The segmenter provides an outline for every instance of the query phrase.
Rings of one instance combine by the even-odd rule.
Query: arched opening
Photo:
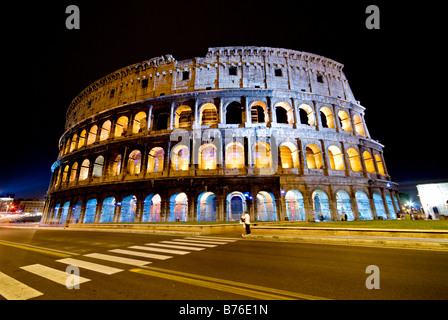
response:
[[[90,128],[90,129],[87,140],[87,145],[89,145],[95,142],[96,140],[96,138],[98,129],[99,128],[95,125]]]
[[[387,219],[387,215],[385,210],[385,206],[382,198],[380,194],[376,193],[373,193],[373,199],[377,216],[380,219],[386,220]]]
[[[373,218],[369,199],[366,193],[362,191],[357,191],[355,195],[356,197],[356,201],[358,208],[359,215],[361,220],[372,220]]]
[[[190,156],[188,147],[184,145],[176,145],[173,149],[171,155],[171,165],[173,170],[179,171],[188,170],[189,168]]]
[[[135,221],[135,217],[137,201],[136,197],[133,195],[129,195],[122,200],[121,207],[120,222],[133,222]]]
[[[70,223],[79,223],[80,216],[81,212],[82,205],[82,201],[79,199],[80,200],[76,201],[72,209],[72,214],[70,219]]]
[[[243,193],[238,191],[234,191],[234,192],[229,193],[226,198],[227,217],[227,221],[236,221],[240,220],[242,214],[247,211],[247,208],[246,199]]]
[[[208,104],[203,105],[200,110],[200,115],[201,125],[214,125],[219,123],[218,114],[217,109],[215,105],[211,103],[206,103]]]
[[[365,135],[364,131],[363,124],[359,116],[355,114],[353,118],[356,132],[361,135]]]
[[[134,150],[129,154],[128,161],[128,174],[131,175],[136,175],[140,174],[141,170],[141,152],[138,150]]]
[[[172,222],[180,222],[184,221],[184,222],[188,220],[188,199],[186,194],[184,193],[176,193],[171,196],[170,201],[170,214],[169,221]]]
[[[320,111],[322,126],[325,128],[329,128],[334,129],[335,127],[334,123],[334,119],[332,111],[327,107],[324,107],[320,109]]]
[[[343,156],[341,151],[338,147],[333,145],[328,148],[329,154],[328,152],[329,156],[330,168],[333,170],[344,170],[344,161]]]
[[[83,129],[79,137],[78,144],[78,149],[84,146],[85,144],[86,137],[87,133],[85,129]]]
[[[159,194],[154,194],[152,193],[145,198],[144,203],[142,222],[160,222],[161,202],[161,198]]]
[[[76,162],[72,165],[71,169],[69,181],[71,183],[75,181],[76,180],[76,176],[78,168],[78,163]]]
[[[292,109],[290,105],[288,103],[284,102],[278,102],[280,103],[276,103],[275,107],[276,117],[277,123],[282,124],[293,124],[294,120]]]
[[[277,221],[276,207],[275,202],[275,198],[272,194],[265,191],[260,191],[257,195],[257,217],[258,221]]]
[[[350,120],[349,116],[348,115],[345,111],[341,110],[338,112],[338,116],[340,120],[341,128],[343,131],[350,132],[352,131]]]
[[[242,122],[242,107],[240,103],[234,101],[227,106],[226,111],[226,124],[241,124]]]
[[[245,163],[244,150],[244,146],[239,142],[232,142],[227,145],[226,150],[226,168],[231,169],[239,169],[244,168]]]
[[[119,154],[113,159],[111,164],[110,171],[111,176],[117,176],[121,174],[122,158],[121,154]]]
[[[161,110],[155,110],[152,119],[153,117],[153,128],[156,130],[164,130],[168,129],[169,125],[170,118],[170,114],[163,109],[159,109]]]
[[[177,128],[190,128],[193,123],[194,116],[191,107],[187,105],[183,105],[179,107],[178,107],[175,113],[175,119],[174,127]]]
[[[77,134],[74,134],[71,141],[70,150],[69,152],[71,152],[75,150],[77,145],[78,138]]]
[[[255,144],[254,152],[255,168],[267,168],[271,167],[271,149],[269,143],[265,142],[259,142]]]
[[[383,163],[379,154],[375,154],[375,158],[379,172],[381,175],[385,175],[385,173]]]
[[[116,137],[120,137],[124,135],[126,135],[128,128],[128,117],[124,116],[121,116],[117,121],[115,125],[115,131],[114,136]]]
[[[301,193],[299,191],[295,190],[290,190],[286,193],[285,197],[286,205],[286,211],[287,217],[289,221],[305,221],[306,217],[303,197]]]
[[[317,145],[313,144],[311,144],[306,146],[306,155],[307,165],[308,169],[322,169],[323,165],[322,155],[320,149]]]
[[[216,148],[213,144],[209,143],[209,144],[202,145],[199,150],[199,163],[198,165],[199,169],[205,170],[210,169],[216,169],[217,164],[217,160]]]
[[[266,103],[259,101],[256,102],[252,103],[251,108],[251,122],[254,123],[266,123],[268,118],[268,115]]]
[[[64,183],[68,182],[69,169],[69,165],[66,165],[64,168],[62,178],[62,182]]]
[[[347,151],[348,159],[349,159],[350,167],[352,171],[358,172],[362,170],[361,162],[359,156],[358,151],[353,148],[349,148]]]
[[[53,211],[53,215],[51,219],[50,218],[50,223],[55,223],[57,222],[57,218],[59,213],[60,207],[60,203],[57,203],[54,208]]]
[[[396,213],[394,208],[393,201],[390,195],[386,195],[386,201],[388,208],[391,220],[392,219],[396,219]]]
[[[60,224],[65,224],[68,214],[70,207],[70,202],[68,201],[66,202],[65,202],[62,208],[62,210],[59,221]]]
[[[164,168],[164,152],[163,148],[159,147],[153,147],[149,153],[147,169],[148,174],[149,173],[158,172],[162,172]]]
[[[287,143],[282,144],[280,148],[280,155],[282,168],[298,168],[299,166],[299,162],[298,151],[295,145],[290,142],[285,142]]]
[[[108,120],[104,122],[101,128],[100,137],[100,141],[103,141],[109,138],[110,134],[111,126],[111,122],[112,121]]]
[[[336,193],[336,204],[339,216],[341,221],[352,221],[354,220],[354,216],[350,197],[348,193],[342,190],[341,190]]]
[[[371,173],[375,173],[375,169],[373,159],[370,153],[371,152],[365,151],[364,150],[363,155],[364,161],[366,168],[367,171]]]
[[[315,190],[312,195],[315,220],[316,222],[323,221],[331,221],[331,213],[329,203],[329,199],[326,193],[320,190]]]
[[[113,197],[108,197],[103,200],[102,206],[100,219],[100,223],[109,223],[113,222],[116,204],[115,198]]]
[[[82,163],[81,165],[79,177],[79,181],[82,181],[87,179],[88,178],[90,163],[91,162],[87,159],[85,159]]]
[[[199,195],[198,199],[197,208],[197,221],[215,221],[217,220],[216,211],[216,196],[211,192],[204,192]]]
[[[141,111],[134,116],[132,129],[132,133],[135,134],[142,132],[147,129],[147,122],[146,113],[142,111]]]
[[[93,167],[93,176],[94,178],[98,178],[102,176],[103,175],[104,157],[102,156],[98,156],[95,161]]]
[[[97,204],[97,200],[95,199],[91,199],[87,201],[86,206],[84,218],[84,223],[93,223],[95,218],[96,208]],[[104,204],[103,207],[104,209]]]
[[[316,125],[315,118],[313,112],[313,110],[309,105],[305,104],[301,104],[299,107],[299,112],[301,124],[309,125],[310,126],[314,126]]]

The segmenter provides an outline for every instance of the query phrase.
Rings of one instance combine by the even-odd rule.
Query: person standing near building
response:
[[[243,232],[242,236],[244,237],[244,236],[249,234],[251,233],[250,226],[250,215],[246,212],[247,213],[243,213],[241,217],[240,223],[243,224]]]

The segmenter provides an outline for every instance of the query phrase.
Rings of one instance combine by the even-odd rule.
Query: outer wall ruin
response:
[[[205,57],[177,61],[170,55],[155,58],[120,69],[91,84],[72,101],[67,111],[66,129],[59,142],[60,154],[54,164],[43,219],[44,223],[87,223],[173,221],[237,221],[246,210],[254,221],[273,221],[288,220],[323,221],[373,219],[395,219],[400,206],[396,183],[391,181],[383,156],[383,145],[371,138],[364,119],[365,109],[355,99],[342,69],[342,64],[321,56],[292,50],[262,47],[210,47]]]

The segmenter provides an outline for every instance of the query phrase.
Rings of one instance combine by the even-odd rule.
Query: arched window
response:
[[[365,135],[364,131],[363,124],[359,116],[355,114],[353,118],[356,132],[361,135]]]
[[[238,142],[232,142],[227,145],[226,150],[226,168],[231,169],[239,169],[244,168],[245,162],[244,152],[244,148],[242,144]]]
[[[329,156],[330,168],[333,170],[344,170],[344,161],[343,156],[341,151],[338,147],[333,145],[328,148],[329,154],[328,152]]]
[[[103,141],[109,138],[110,134],[111,126],[111,122],[112,121],[108,120],[104,122],[101,128],[100,137],[100,141]]]
[[[294,145],[290,142],[285,142],[280,148],[280,155],[282,168],[298,168],[299,166],[299,162],[298,151],[295,145]]]
[[[258,101],[251,104],[251,122],[254,123],[263,123],[267,122],[268,117],[267,108],[265,103],[260,101]]]
[[[135,215],[136,211],[137,201],[136,197],[134,195],[130,195],[122,199],[121,206],[120,222],[134,222],[135,220]]]
[[[227,106],[226,111],[226,124],[241,124],[242,122],[242,107],[240,103],[234,101]]]
[[[338,116],[340,120],[341,127],[343,131],[351,132],[352,130],[349,116],[348,115],[345,111],[341,110],[338,112]]]
[[[84,223],[93,223],[95,218],[96,208],[97,204],[97,200],[95,199],[91,199],[87,201],[86,206],[84,218]],[[103,210],[104,208],[104,203],[103,205]]]
[[[208,104],[203,105],[200,110],[200,115],[201,125],[211,125],[218,124],[219,122],[217,109],[215,105],[211,103],[206,103]]]
[[[333,114],[331,110],[327,107],[324,107],[320,109],[321,118],[322,126],[325,128],[331,128],[331,129],[335,128]]]
[[[158,110],[154,110],[153,117],[152,115],[153,122],[153,126],[154,130],[165,130],[169,128],[170,115],[164,109],[160,109]]]
[[[267,168],[271,167],[271,149],[269,143],[265,142],[259,142],[255,144],[254,152],[255,151],[254,155],[255,163],[255,168]]]
[[[275,107],[277,123],[284,124],[293,124],[294,120],[292,109],[290,105],[288,103],[284,102],[278,102],[280,103],[276,103]]]
[[[362,191],[357,191],[355,195],[356,195],[356,201],[358,208],[358,210],[361,220],[372,220],[373,218],[371,209],[370,205],[370,201],[367,195],[367,194]]]
[[[102,156],[98,156],[95,161],[94,163],[93,170],[93,177],[96,178],[101,177],[103,173],[104,159],[104,157]]]
[[[133,121],[132,133],[135,134],[142,132],[147,129],[147,126],[146,113],[142,111],[136,114]]]
[[[381,156],[379,154],[375,154],[375,158],[379,172],[381,175],[385,175],[385,173],[383,163],[381,159]]]
[[[136,175],[140,174],[141,168],[141,152],[138,150],[134,150],[129,154],[128,161],[128,174],[131,175]]]
[[[285,197],[286,207],[286,213],[289,221],[305,221],[306,217],[303,197],[301,193],[299,191],[295,190],[290,190],[286,193]]]
[[[199,195],[197,205],[197,221],[215,221],[217,220],[216,211],[216,196],[211,192],[204,192]]]
[[[351,201],[350,197],[348,193],[342,190],[341,190],[336,193],[336,204],[340,220],[343,221],[352,221],[354,220],[354,216],[352,208]]]
[[[169,221],[172,222],[181,221],[179,222],[186,221],[187,221],[188,213],[188,199],[186,194],[184,193],[176,193],[170,197],[170,214]]]
[[[121,116],[117,121],[115,125],[115,131],[114,136],[116,137],[120,137],[124,135],[126,135],[128,128],[128,117],[124,116]]]
[[[64,168],[62,177],[62,181],[63,183],[68,182],[69,166],[70,165],[66,165]]]
[[[387,218],[387,215],[385,210],[385,206],[382,198],[380,194],[377,193],[373,193],[373,199],[376,212],[378,218],[380,217],[384,220],[388,219]]]
[[[171,165],[173,169],[178,171],[187,170],[189,169],[190,156],[188,147],[184,145],[178,145],[173,148],[171,155]]]
[[[64,154],[67,154],[69,152],[70,148],[70,139],[67,139],[64,150]]]
[[[108,197],[103,200],[103,202],[101,211],[100,222],[101,223],[108,223],[113,222],[115,209],[116,205],[116,202],[114,197]]]
[[[96,140],[97,133],[98,129],[97,125],[95,125],[91,127],[89,132],[87,141],[87,145],[89,145],[95,142]]]
[[[87,133],[85,129],[83,129],[79,137],[78,145],[78,149],[84,146],[85,144],[86,137]]]
[[[365,151],[364,150],[363,155],[364,161],[366,168],[367,171],[371,173],[375,173],[375,171],[374,162],[372,157],[370,153],[371,152]]]
[[[265,191],[260,191],[257,195],[257,219],[260,221],[277,221],[277,216],[276,211],[275,200],[274,196],[270,193]]]
[[[199,163],[198,165],[199,169],[205,170],[210,169],[216,169],[217,161],[217,156],[216,152],[217,152],[216,148],[213,144],[209,143],[209,144],[202,145],[199,150]]]
[[[193,123],[194,116],[191,107],[187,105],[183,105],[178,108],[177,109],[175,113],[175,119],[174,127],[177,128],[186,128],[190,127]]]
[[[117,155],[113,161],[112,160],[110,172],[112,176],[116,176],[121,174],[122,158],[121,154]]]
[[[155,194],[155,195],[152,193],[145,198],[144,203],[142,222],[159,222],[160,220],[161,202],[161,198],[159,194]]]
[[[76,149],[78,137],[77,134],[74,134],[72,138],[70,148],[70,152],[74,151]]]
[[[358,172],[362,170],[361,162],[359,156],[358,151],[357,151],[353,148],[349,148],[347,151],[347,153],[351,169],[352,170],[356,172]]]
[[[241,217],[242,214],[247,211],[247,207],[245,195],[242,192],[236,191],[229,193],[226,199],[227,215],[227,221],[238,221]]]
[[[147,172],[149,173],[158,172],[162,172],[164,168],[164,152],[163,148],[159,147],[153,147],[149,153],[148,163]]]
[[[321,221],[331,221],[331,213],[329,203],[329,199],[326,193],[320,190],[317,190],[312,193],[313,205],[314,213],[316,222]]]
[[[82,181],[88,178],[90,163],[91,162],[87,159],[86,159],[82,162],[80,170],[79,181]]]
[[[313,110],[309,105],[305,104],[301,104],[299,107],[299,109],[301,124],[307,124],[305,125],[315,126],[316,124],[314,115]]]
[[[323,165],[322,155],[320,149],[317,145],[313,144],[311,144],[306,147],[306,155],[307,165],[308,169],[322,169]]]
[[[64,203],[60,217],[59,222],[60,224],[64,224],[66,221],[68,214],[68,212],[70,208],[70,202],[68,201]]]
[[[78,164],[76,161],[72,166],[71,170],[70,175],[69,181],[70,183],[75,181],[78,168]]]

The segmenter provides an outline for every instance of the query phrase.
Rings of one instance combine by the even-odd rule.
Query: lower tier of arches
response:
[[[143,183],[124,183],[74,189],[68,191],[48,194],[42,222],[59,224],[74,223],[110,223],[200,221],[238,221],[243,213],[248,212],[253,221],[343,221],[385,219],[396,219],[400,205],[396,186],[387,181],[362,180],[357,183],[346,183],[354,181],[326,181],[331,183],[295,181],[282,177],[263,177],[249,178],[240,177],[231,179],[175,179],[156,181],[147,181]]]

